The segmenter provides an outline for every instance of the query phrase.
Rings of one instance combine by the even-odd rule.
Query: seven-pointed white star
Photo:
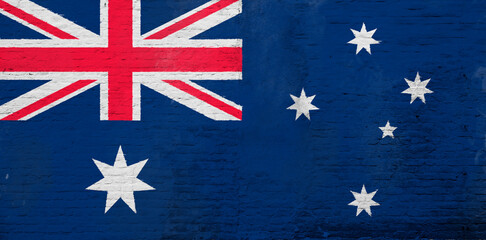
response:
[[[355,37],[354,39],[348,42],[348,44],[355,44],[357,45],[356,54],[357,54],[364,48],[370,55],[371,53],[371,49],[370,45],[373,44],[379,44],[380,42],[372,38],[373,35],[377,29],[372,30],[368,32],[366,29],[365,23],[363,23],[361,30],[358,32],[357,30],[351,29],[351,30]]]
[[[389,121],[387,121],[386,125],[383,127],[379,127],[383,133],[382,138],[386,138],[384,137],[389,136],[393,138],[394,138],[393,131],[397,129],[397,127],[394,127],[390,125]]]
[[[316,110],[320,109],[311,104],[316,95],[311,96],[307,98],[304,89],[302,89],[300,97],[297,97],[290,94],[291,97],[295,103],[286,109],[295,110],[296,110],[296,116],[295,120],[297,120],[303,113],[310,121],[310,115],[309,111],[312,110]]]
[[[421,99],[424,104],[425,102],[425,97],[424,95],[428,93],[432,93],[434,92],[426,88],[427,84],[429,83],[430,79],[429,79],[422,81],[420,80],[420,76],[418,72],[417,73],[416,77],[414,81],[411,81],[405,78],[405,80],[409,86],[410,87],[401,93],[406,94],[411,94],[411,99],[410,104],[412,104],[417,97]]]
[[[134,194],[134,191],[138,191],[155,190],[155,189],[137,178],[138,175],[144,166],[148,159],[144,160],[129,166],[128,167],[121,147],[120,145],[114,166],[111,166],[99,161],[92,159],[102,174],[104,178],[85,189],[89,190],[102,191],[107,191],[107,196],[105,208],[105,213],[121,198],[132,210],[132,211],[136,213]]]
[[[359,193],[351,191],[355,199],[354,201],[348,204],[349,205],[353,206],[357,206],[357,211],[356,216],[358,216],[364,209],[370,216],[372,215],[370,206],[379,206],[380,204],[372,200],[372,199],[378,190],[368,194],[364,185],[363,186],[361,192],[362,193]]]

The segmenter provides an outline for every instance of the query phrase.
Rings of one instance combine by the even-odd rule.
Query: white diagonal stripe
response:
[[[26,0],[2,0],[13,6],[22,10],[27,13],[32,15],[37,18],[77,38],[85,40],[92,39],[97,39],[99,36],[88,30],[78,25],[73,22],[68,20],[53,12],[30,1]],[[46,34],[46,32],[36,27],[29,23],[27,25],[25,21],[21,21],[16,17],[12,17],[13,15],[9,14],[5,14],[5,11],[0,12],[10,18],[11,18],[36,31],[51,38],[57,38],[50,34]]]
[[[79,80],[96,80],[106,78],[106,73],[91,72],[81,73],[49,72],[2,72],[0,75],[0,80],[50,80],[50,81],[0,106],[0,119],[1,119],[24,108],[57,91]],[[21,120],[27,120],[61,103],[95,86],[100,82],[96,81],[64,97],[59,99],[52,103],[22,118]]]
[[[144,78],[139,80],[142,84],[168,97],[173,100],[178,102],[211,119],[218,121],[239,121],[241,120],[195,97],[190,94],[183,91],[161,80],[147,79]],[[241,106],[222,97],[216,94],[193,83],[189,82],[184,83],[189,84],[193,87],[237,109],[242,110]]]
[[[240,0],[198,21],[164,38],[164,42],[165,41],[171,42],[175,40],[187,40],[209,29],[214,27],[227,20],[232,18],[237,15],[241,13],[242,9],[242,1]],[[143,35],[142,38],[144,39],[174,24],[204,9],[218,2],[218,0],[213,0],[173,20]]]

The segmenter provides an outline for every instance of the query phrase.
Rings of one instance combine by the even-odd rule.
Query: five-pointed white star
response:
[[[386,138],[384,137],[389,136],[392,138],[394,138],[393,131],[397,129],[397,127],[394,127],[390,125],[389,121],[387,121],[386,125],[383,127],[379,127],[383,133],[382,138]]]
[[[426,102],[425,97],[424,95],[428,93],[432,93],[434,92],[426,88],[427,84],[429,83],[430,79],[429,79],[422,81],[420,80],[420,76],[418,72],[417,73],[416,77],[414,81],[411,81],[405,78],[405,80],[409,86],[410,87],[401,93],[406,94],[411,94],[411,99],[410,104],[412,104],[417,97],[421,99],[424,104]]]
[[[303,113],[310,121],[310,115],[309,111],[312,110],[316,110],[320,109],[311,104],[316,95],[310,96],[311,97],[306,97],[306,93],[305,93],[304,89],[302,89],[300,97],[297,97],[290,94],[291,97],[295,103],[286,109],[295,110],[296,110],[296,116],[295,120],[297,120]]]
[[[121,198],[132,210],[132,211],[136,213],[134,194],[134,191],[138,191],[155,190],[155,189],[137,178],[138,175],[144,166],[148,159],[129,166],[128,167],[121,147],[120,145],[113,167],[102,162],[92,159],[102,174],[104,178],[85,189],[89,190],[102,191],[107,191],[107,196],[105,208],[105,213]]]
[[[355,44],[357,45],[356,54],[357,54],[364,48],[370,55],[371,53],[371,49],[370,45],[373,44],[379,44],[380,42],[372,38],[373,35],[377,29],[372,30],[368,32],[366,29],[365,23],[364,22],[361,29],[358,33],[358,30],[350,29],[354,35],[355,37],[354,39],[348,42],[348,44]]]
[[[349,205],[353,206],[357,206],[357,211],[356,216],[358,216],[364,209],[370,216],[372,215],[370,206],[379,206],[380,204],[372,200],[372,199],[378,190],[368,194],[364,185],[363,186],[361,192],[362,193],[359,193],[351,191],[355,199],[354,201],[348,204]]]

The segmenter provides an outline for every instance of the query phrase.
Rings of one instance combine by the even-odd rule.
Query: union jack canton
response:
[[[0,13],[44,35],[50,39],[0,39],[0,80],[50,80],[44,84],[0,106],[0,120],[27,120],[91,88],[100,85],[100,120],[136,121],[141,119],[140,89],[143,85],[206,116],[211,119],[219,121],[242,121],[242,106],[226,99],[192,82],[196,80],[242,80],[242,39],[190,39],[195,36],[241,13],[242,9],[242,0],[213,0],[185,14],[142,35],[140,30],[141,22],[141,0],[100,0],[100,35],[96,34],[53,12],[28,0],[0,0]]]

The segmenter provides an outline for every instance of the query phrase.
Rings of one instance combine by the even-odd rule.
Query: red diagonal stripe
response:
[[[188,26],[214,13],[238,1],[239,0],[221,0],[187,17],[176,23],[165,28],[160,31],[153,34],[145,39],[162,39]]]
[[[82,88],[96,81],[97,80],[79,80],[41,99],[31,104],[24,108],[20,109],[20,110],[5,117],[0,120],[5,120],[16,121],[56,101]]]
[[[39,28],[61,39],[78,39],[68,33],[67,33],[32,15],[18,8],[17,8],[2,0],[0,0],[0,8],[13,15]]]
[[[204,92],[191,86],[183,81],[177,80],[162,80],[165,82],[176,88],[189,94],[211,105],[212,106],[217,108],[226,113],[235,117],[240,120],[242,120],[242,111]]]

